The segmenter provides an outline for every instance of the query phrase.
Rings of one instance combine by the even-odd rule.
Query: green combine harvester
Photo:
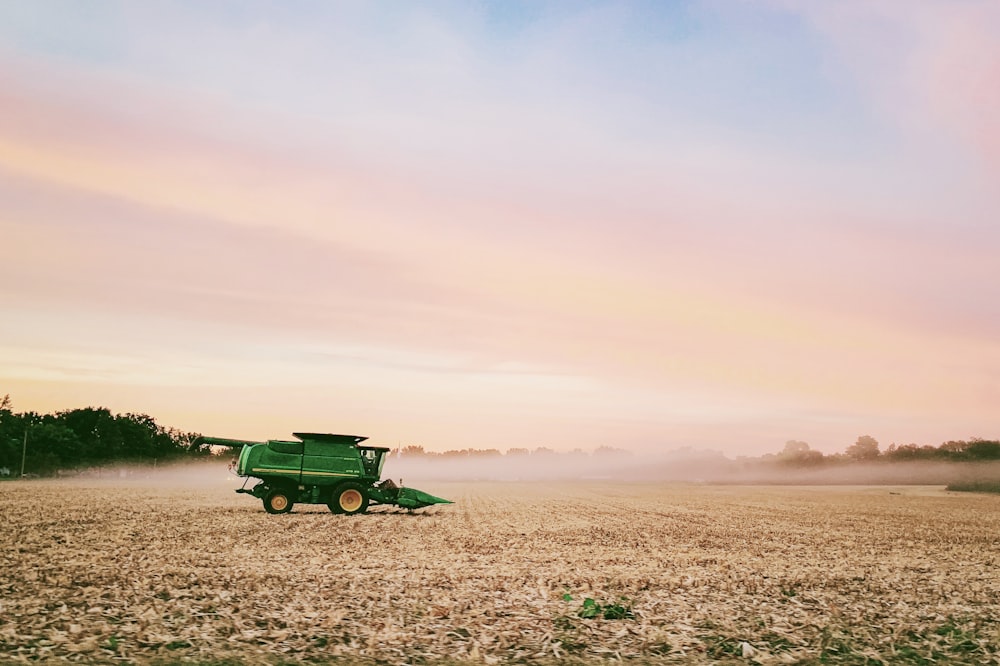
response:
[[[207,437],[199,437],[192,445],[240,447],[235,471],[239,476],[259,479],[259,483],[248,489],[245,482],[236,492],[249,494],[262,500],[264,508],[268,513],[277,514],[290,512],[295,503],[326,504],[334,514],[363,514],[371,504],[392,505],[411,510],[438,504],[449,504],[453,502],[417,490],[396,485],[391,479],[379,481],[389,448],[360,445],[367,437],[319,433],[292,433],[299,441],[271,440],[263,442]]]

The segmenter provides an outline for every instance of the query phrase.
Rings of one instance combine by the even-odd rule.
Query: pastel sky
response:
[[[162,424],[211,435],[263,439],[299,430],[363,434],[382,444],[420,444],[429,449],[616,446],[637,451],[663,451],[685,446],[749,455],[778,451],[791,438],[834,453],[868,433],[885,445],[1000,436],[1000,32],[1000,4],[992,0],[792,2],[153,2],[1,0],[0,16],[0,394],[9,393],[18,411],[97,406],[152,415]]]

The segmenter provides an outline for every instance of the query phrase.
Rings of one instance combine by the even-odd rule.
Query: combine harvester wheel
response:
[[[265,509],[268,513],[275,514],[287,513],[291,511],[293,504],[292,500],[287,492],[279,489],[275,489],[267,493],[263,500],[263,504]]]
[[[364,487],[359,484],[349,483],[344,485],[337,491],[334,502],[328,507],[335,513],[340,513],[348,515],[363,513],[367,510],[369,499]]]

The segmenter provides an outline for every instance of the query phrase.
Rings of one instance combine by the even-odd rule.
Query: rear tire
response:
[[[263,504],[266,511],[271,514],[280,514],[290,512],[293,506],[293,502],[290,495],[287,491],[279,489],[272,489],[263,497]]]
[[[328,506],[333,513],[351,515],[365,512],[368,508],[369,500],[365,487],[360,484],[354,483],[346,483],[339,487],[335,492],[332,499]]]

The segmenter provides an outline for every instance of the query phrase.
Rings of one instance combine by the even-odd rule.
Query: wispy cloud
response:
[[[946,150],[957,140],[991,166],[985,185],[995,182],[1000,156],[1000,48],[995,37],[1000,26],[1000,10],[995,3],[981,0],[965,0],[958,2],[848,2],[832,4],[804,3],[784,3],[805,17],[831,42],[835,50],[831,56],[851,65],[853,74],[887,119],[904,132],[919,133],[919,144]]]

